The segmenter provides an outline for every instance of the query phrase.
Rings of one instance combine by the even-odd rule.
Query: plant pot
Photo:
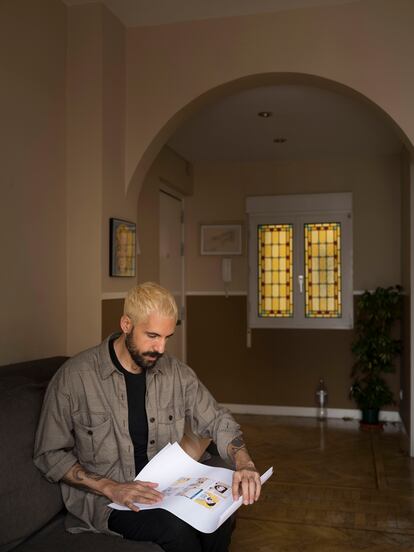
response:
[[[362,417],[361,424],[378,425],[379,423],[379,409],[362,409]]]

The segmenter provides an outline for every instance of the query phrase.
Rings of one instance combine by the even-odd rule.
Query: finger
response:
[[[233,476],[232,486],[232,490],[233,500],[236,501],[239,499],[239,489],[240,479],[239,474],[235,473]]]
[[[254,491],[254,480],[252,477],[248,477],[247,482],[247,490],[248,500],[247,504],[251,505],[253,501]]]
[[[249,504],[253,504],[254,500],[255,500],[256,488],[256,479],[255,477],[251,477],[249,481]]]
[[[133,497],[136,502],[147,503],[155,503],[159,502],[163,499],[163,495],[162,494],[158,492],[154,492],[142,491],[141,490],[133,493]]]
[[[135,492],[138,496],[143,497],[145,497],[155,502],[157,502],[161,501],[164,497],[163,493],[162,493],[158,491],[153,488],[145,486],[140,486],[139,489],[136,489]]]
[[[157,494],[161,494],[160,491],[156,490],[155,485],[158,486],[158,484],[143,484],[140,482],[136,482],[132,483],[124,484],[120,486],[120,491],[127,493],[146,493],[148,492]]]
[[[164,498],[164,494],[152,488],[144,486],[140,488],[140,489],[136,491],[140,496],[142,496],[159,501],[163,499]]]
[[[142,495],[138,495],[138,496],[134,498],[134,501],[140,504],[150,504],[148,505],[156,504],[160,502],[160,499],[151,497],[143,497]]]
[[[249,500],[249,480],[247,477],[243,477],[241,481],[242,493],[243,499],[243,503],[244,505],[248,505],[250,503]]]
[[[139,493],[141,493],[145,495],[150,495],[154,496],[163,497],[163,494],[152,486],[146,485],[137,485],[135,491]]]
[[[135,512],[139,512],[139,508],[131,501],[127,501],[125,504],[129,509]]]
[[[134,482],[134,483],[150,487],[156,487],[160,484],[154,482],[142,481],[138,480]]]
[[[259,476],[257,476],[256,487],[255,500],[256,502],[259,498],[261,493],[261,481]]]

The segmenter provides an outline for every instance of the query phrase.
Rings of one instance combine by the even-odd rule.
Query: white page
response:
[[[164,500],[153,505],[135,503],[140,510],[162,508],[171,512],[202,532],[210,533],[216,530],[242,503],[242,498],[233,502],[231,488],[234,471],[226,468],[214,467],[198,463],[185,453],[178,443],[166,445],[141,471],[135,480],[154,482],[158,483],[157,491],[164,492]],[[129,510],[126,506],[110,503],[111,508],[122,510]],[[271,468],[262,477],[267,476],[263,483],[273,473]]]

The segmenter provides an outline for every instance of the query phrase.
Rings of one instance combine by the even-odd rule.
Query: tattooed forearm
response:
[[[104,478],[104,476],[88,471],[80,466],[81,465],[76,465],[73,470],[73,476],[75,480],[80,482],[85,480],[85,478],[92,479],[96,481],[98,481]]]
[[[101,495],[100,489],[94,488],[94,483],[105,479],[105,477],[99,474],[89,471],[84,468],[79,464],[75,464],[65,475],[62,479],[64,482],[72,486],[85,491],[90,492]]]
[[[236,469],[243,469],[249,471],[256,472],[255,466],[250,456],[245,443],[241,435],[235,438],[229,443],[227,451],[230,458],[236,466]]]
[[[242,437],[236,437],[231,441],[230,445],[236,452],[242,448],[246,448],[244,447],[246,446]]]
[[[230,457],[234,460],[237,453],[239,451],[243,449],[246,449],[246,446],[242,437],[236,437],[229,443],[228,448],[228,452]]]

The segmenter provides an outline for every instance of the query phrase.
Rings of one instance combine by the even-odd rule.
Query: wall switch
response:
[[[231,258],[223,258],[222,261],[222,278],[224,283],[230,283],[232,279],[232,267]]]
[[[251,339],[252,339],[251,330],[250,328],[247,329],[246,344],[247,348],[251,348],[252,344]]]

